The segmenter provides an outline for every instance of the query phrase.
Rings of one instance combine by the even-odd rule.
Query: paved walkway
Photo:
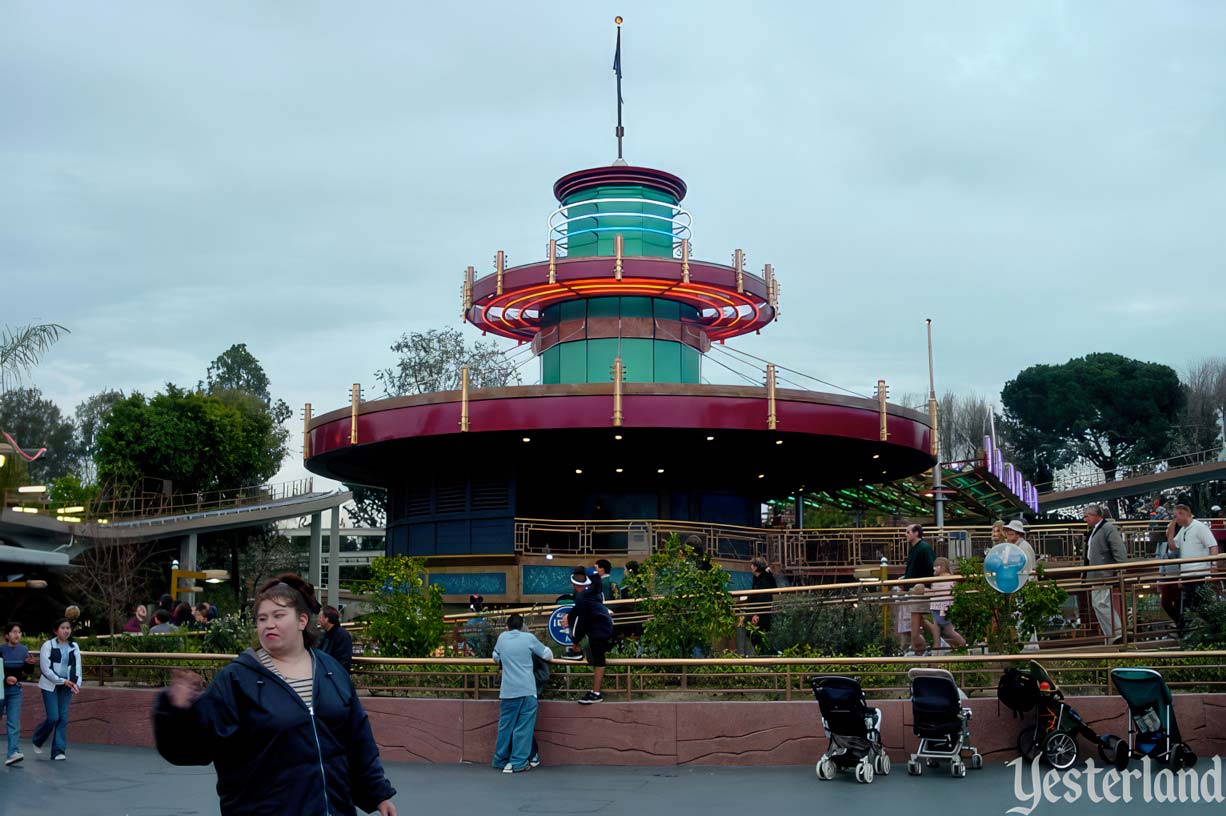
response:
[[[475,765],[390,764],[387,772],[399,792],[394,802],[403,816],[446,813],[499,814],[567,814],[700,816],[772,816],[785,813],[910,816],[1005,816],[1009,808],[1021,805],[1013,796],[1014,774],[1011,768],[995,764],[960,780],[932,771],[919,778],[908,777],[903,767],[865,787],[845,774],[830,783],[816,780],[812,766],[777,768],[646,768],[542,767],[526,774],[506,775]],[[53,763],[43,756],[28,755],[24,762],[0,772],[0,816],[61,812],[75,816],[183,816],[218,813],[213,769],[169,766],[151,749],[69,744],[69,760]],[[1097,813],[1133,813],[1219,812],[1221,804],[1093,804],[1084,799],[1074,804],[1040,802],[1033,815]]]

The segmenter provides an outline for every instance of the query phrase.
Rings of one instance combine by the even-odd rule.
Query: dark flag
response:
[[[622,18],[619,16],[614,19],[617,26],[617,35],[615,55],[613,63],[613,67],[616,77],[617,105],[617,125],[615,131],[618,148],[618,159],[623,160],[622,141],[624,134],[624,129],[622,125],[622,108],[623,102],[621,91],[622,70],[621,65],[621,30]]]
[[[613,65],[613,69],[619,82],[618,87],[618,99],[619,103],[623,102],[620,92],[620,80],[622,79],[621,56],[620,27],[618,25],[616,47]]]

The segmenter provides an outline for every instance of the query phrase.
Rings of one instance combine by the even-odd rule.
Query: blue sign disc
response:
[[[558,644],[564,646],[572,646],[572,640],[566,618],[574,604],[567,604],[558,607],[551,615],[548,622],[548,630],[551,637]]]

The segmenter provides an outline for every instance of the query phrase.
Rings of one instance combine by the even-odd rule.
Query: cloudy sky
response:
[[[696,257],[723,262],[743,247],[753,270],[772,262],[783,284],[782,320],[736,347],[860,392],[883,376],[894,394],[927,390],[924,318],[934,319],[938,388],[994,394],[1023,367],[1106,350],[1183,367],[1226,349],[1226,228],[1226,6],[1215,2],[854,3],[572,2],[462,3],[39,2],[5,2],[0,19],[0,315],[7,326],[52,320],[70,328],[33,380],[66,411],[103,387],[156,392],[166,381],[193,385],[216,354],[241,341],[263,362],[276,394],[295,407],[340,408],[355,380],[377,395],[373,372],[393,360],[388,347],[400,333],[458,324],[461,272],[468,263],[487,271],[498,248],[515,264],[543,258],[555,178],[614,159],[613,15],[623,14],[627,152],[630,162],[677,172],[689,185]],[[709,362],[703,371],[712,381],[737,381]]]

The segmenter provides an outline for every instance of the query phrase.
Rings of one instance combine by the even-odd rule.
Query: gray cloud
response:
[[[248,342],[287,402],[336,408],[355,379],[375,393],[372,371],[391,362],[387,347],[400,332],[456,323],[460,272],[469,263],[484,271],[499,247],[520,264],[543,256],[553,179],[612,159],[612,14],[624,13],[628,158],[678,173],[690,184],[697,256],[721,261],[743,247],[753,268],[773,262],[784,285],[782,322],[735,346],[862,392],[883,376],[897,393],[927,390],[923,318],[935,318],[939,387],[993,394],[1022,367],[1106,350],[1180,366],[1226,346],[1226,329],[1214,310],[1223,290],[1226,127],[1226,8],[1190,1],[1123,9],[1110,3],[828,5],[622,2],[616,9],[584,4],[291,4],[14,4],[0,33],[0,253],[5,323],[52,319],[73,329],[37,372],[37,382],[66,409],[104,386],[152,391],[167,381],[195,383],[211,358],[234,342]],[[734,376],[708,364],[717,382]]]

